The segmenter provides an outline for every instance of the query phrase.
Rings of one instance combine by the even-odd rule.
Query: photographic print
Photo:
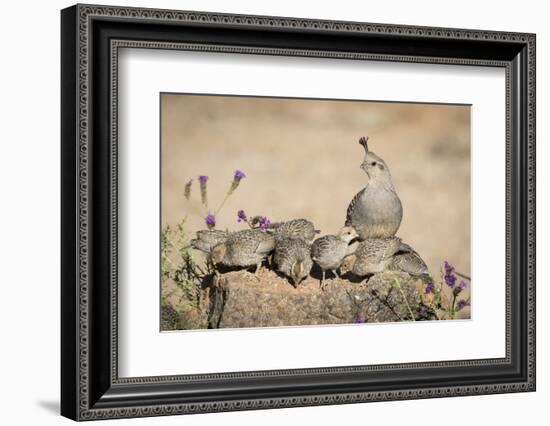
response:
[[[299,326],[469,319],[471,310],[470,241],[471,232],[470,105],[461,105],[345,100],[160,93],[161,204],[160,255],[161,331],[204,329]]]

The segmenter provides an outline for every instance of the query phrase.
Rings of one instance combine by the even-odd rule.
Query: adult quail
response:
[[[214,246],[211,251],[211,256],[212,260],[215,265],[220,264],[230,267],[242,267],[246,268],[256,265],[256,274],[260,269],[263,261],[275,247],[275,238],[264,231],[256,229],[247,229],[245,230],[230,233],[225,241]]]
[[[356,248],[354,252],[346,257],[342,264],[342,268],[347,270],[359,277],[365,277],[373,274],[382,272],[390,267],[393,261],[394,254],[398,252],[401,242],[400,238],[393,237],[387,238],[368,239],[361,242]]]
[[[429,271],[427,266],[421,257],[412,247],[405,243],[401,243],[397,253],[393,256],[392,261],[389,266],[389,269],[404,272],[414,276],[429,277]]]
[[[297,287],[309,274],[313,265],[311,257],[311,247],[308,242],[301,238],[278,238],[273,257],[273,262],[277,270],[289,278],[293,286]]]
[[[366,186],[354,196],[348,207],[345,225],[354,227],[362,240],[373,238],[385,238],[394,236],[399,228],[402,218],[402,205],[393,185],[389,169],[384,160],[369,150],[367,144],[368,138],[363,137],[358,141],[365,148],[365,157],[360,167],[368,177]]]
[[[337,271],[346,255],[349,254],[349,244],[353,239],[357,237],[357,233],[353,227],[343,227],[337,235],[326,235],[316,239],[313,243],[311,249],[311,258],[319,265],[322,270],[322,277],[320,285],[322,291],[325,287],[325,274],[326,270],[331,270],[335,276],[339,277]]]
[[[212,248],[218,244],[225,242],[230,232],[214,229],[209,230],[201,230],[197,231],[195,239],[191,240],[191,247],[209,254],[211,253]]]

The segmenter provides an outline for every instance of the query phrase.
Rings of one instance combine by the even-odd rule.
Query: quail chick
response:
[[[404,272],[414,276],[425,277],[429,277],[429,271],[427,266],[419,254],[411,247],[405,243],[401,243],[397,253],[393,256],[392,261],[389,266],[389,269]]]
[[[313,243],[311,249],[311,258],[319,265],[322,270],[322,278],[320,284],[321,290],[324,290],[325,286],[325,274],[326,270],[331,270],[334,275],[338,277],[337,271],[346,255],[349,254],[349,244],[353,239],[357,237],[357,233],[353,227],[343,227],[337,235],[327,235],[316,239]]]
[[[211,252],[211,257],[214,264],[222,264],[229,267],[245,267],[256,266],[256,274],[260,269],[263,261],[275,247],[275,238],[271,235],[263,231],[256,229],[247,229],[241,231],[230,233],[225,241],[214,246]]]
[[[394,253],[397,253],[401,244],[401,240],[395,237],[379,239],[368,239],[360,243],[353,254],[347,255],[343,262],[342,268],[347,270],[359,277],[364,277],[376,273],[382,272],[392,265]]]
[[[277,271],[281,272],[289,278],[293,286],[297,287],[309,274],[313,265],[311,257],[311,248],[309,243],[300,238],[278,238],[276,244],[273,259]]]
[[[367,144],[368,138],[363,137],[358,141],[365,148],[365,157],[360,167],[366,174],[368,179],[365,188],[356,194],[348,206],[345,225],[354,227],[362,240],[373,238],[385,238],[394,236],[399,228],[403,214],[401,202],[395,190],[389,169],[384,160],[369,150]]]
[[[214,229],[209,230],[201,230],[197,231],[195,239],[191,240],[191,247],[204,252],[210,254],[213,247],[218,244],[225,242],[230,232]]]
[[[271,223],[267,226],[266,230],[278,239],[291,238],[299,238],[311,242],[319,231],[315,230],[314,224],[309,220],[300,218],[302,219],[293,219],[288,221]],[[252,226],[256,226],[259,218],[254,216],[251,220]]]

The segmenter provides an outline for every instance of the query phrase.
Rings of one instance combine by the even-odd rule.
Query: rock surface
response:
[[[386,272],[372,276],[366,285],[344,279],[329,279],[324,292],[319,289],[319,280],[309,277],[297,288],[292,287],[286,280],[272,271],[264,270],[257,277],[246,271],[229,272],[212,281],[212,285],[208,288],[209,308],[208,323],[210,328],[266,327],[349,323],[358,322],[387,322],[417,319],[421,297],[418,289],[419,281],[404,272]]]

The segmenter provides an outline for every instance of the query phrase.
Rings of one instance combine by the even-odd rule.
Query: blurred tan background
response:
[[[397,235],[416,249],[426,261],[432,274],[438,278],[443,260],[447,260],[456,266],[457,271],[470,275],[470,106],[373,102],[304,100],[267,98],[163,94],[161,98],[162,190],[162,223],[174,225],[187,216],[187,230],[191,233],[206,227],[202,218],[206,213],[200,202],[197,175],[209,175],[208,192],[211,210],[215,210],[226,194],[236,169],[242,170],[247,176],[217,216],[217,228],[233,230],[243,229],[247,226],[237,222],[237,211],[242,208],[249,216],[261,214],[274,221],[303,217],[312,220],[321,233],[335,233],[344,223],[348,203],[366,182],[364,173],[359,167],[365,151],[357,142],[361,136],[368,135],[370,149],[385,160],[389,167],[404,210],[403,220]],[[184,185],[190,178],[194,179],[190,203],[183,198]]]

